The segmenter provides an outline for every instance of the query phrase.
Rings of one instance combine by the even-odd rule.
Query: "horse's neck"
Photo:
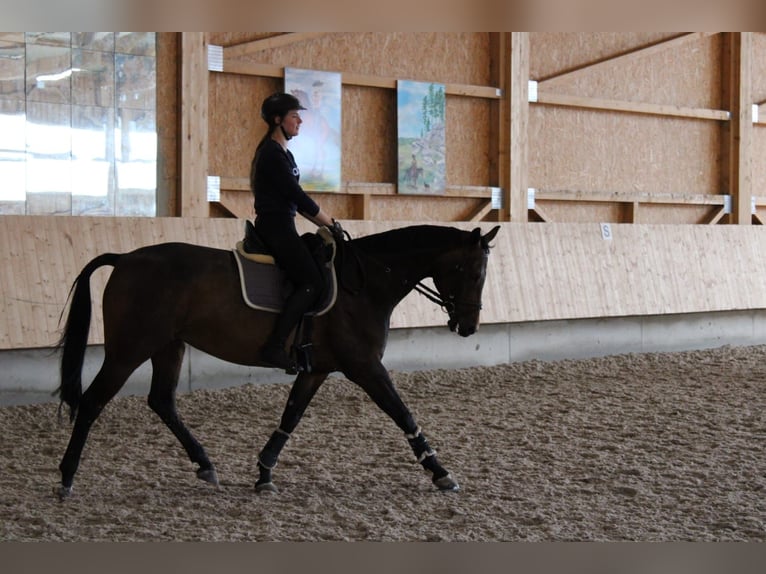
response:
[[[373,280],[380,289],[384,293],[391,299],[391,305],[395,306],[421,281],[433,275],[434,263],[442,251],[435,249],[419,249],[405,255],[397,255],[387,254],[375,259]]]
[[[459,230],[437,226],[421,225],[386,232],[361,239],[358,244],[359,249],[370,257],[371,262],[368,268],[370,276],[368,280],[376,284],[374,288],[380,297],[389,298],[394,306],[412,290],[418,282],[433,275],[437,262],[444,253],[457,246],[459,242]]]

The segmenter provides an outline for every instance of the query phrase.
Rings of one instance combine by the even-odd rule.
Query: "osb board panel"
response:
[[[545,90],[564,94],[598,98],[716,109],[720,108],[721,58],[721,34],[689,41],[685,44],[627,60],[619,59],[590,68],[586,67],[573,74],[553,79],[546,83]],[[531,60],[546,71],[539,78],[535,70],[531,70],[531,77],[537,80],[569,70],[574,57],[577,65],[586,66],[624,53],[629,39],[635,42],[632,47],[651,45],[656,36],[627,34],[625,38],[618,34],[532,34]]]
[[[563,189],[602,191],[678,192],[702,194],[715,194],[719,192],[720,172],[719,158],[720,142],[720,127],[717,122],[554,107],[534,104],[530,109],[529,132],[529,187],[548,190]]]
[[[548,218],[550,222],[562,223],[607,222],[624,222],[625,208],[619,204],[600,202],[562,202],[539,200],[535,203]]]
[[[489,156],[491,147],[491,138],[496,137],[497,130],[493,130],[490,119],[492,106],[497,106],[496,102],[472,98],[448,98],[446,109],[446,177],[447,185],[497,185],[497,181],[492,181],[493,176],[489,170],[492,163]]]
[[[342,94],[342,152],[341,179],[346,182],[395,182],[397,178],[397,123],[395,90],[345,85]],[[284,87],[281,79],[219,74],[210,74],[210,173],[242,178],[248,174],[253,151],[265,131],[265,125],[260,117],[260,106],[265,96]],[[491,102],[478,98],[448,96],[445,111],[447,130],[446,155],[447,185],[490,185],[488,154],[492,129],[489,121],[477,122],[476,118],[489,117]],[[289,51],[306,50],[319,39],[299,42],[284,49]],[[488,54],[475,54],[481,63]],[[257,52],[256,57],[263,58],[263,52]],[[382,54],[375,53],[376,58],[384,58]],[[381,73],[376,64],[375,71]]]
[[[638,208],[637,216],[634,222],[639,223],[664,224],[704,224],[710,222],[720,209],[720,206],[688,205],[650,204],[641,204]]]
[[[311,69],[390,77],[421,81],[484,85],[491,85],[489,74],[490,66],[489,33],[449,32],[417,33],[398,32],[340,33],[331,32],[324,35],[273,49],[259,51],[249,58],[254,62]]]
[[[754,103],[760,104],[766,102],[766,33],[753,33],[752,56],[751,60],[752,64],[752,92]]]
[[[660,32],[530,32],[530,75],[532,79],[542,80],[566,72],[578,69],[600,61],[666,40],[672,39],[680,34]]]
[[[471,199],[444,197],[398,195],[400,196],[376,196],[372,198],[371,208],[374,219],[386,221],[413,220],[426,222],[449,221],[456,219],[471,211],[475,207],[476,201]]]
[[[344,86],[342,92],[342,132],[341,137],[342,151],[341,180],[346,182],[394,183],[397,177],[397,150],[396,93],[392,90],[355,86]]]
[[[707,223],[715,214],[719,207],[694,205],[648,204],[644,203],[635,206],[631,203],[593,202],[559,202],[543,200],[536,202],[548,217],[550,222],[563,223],[585,223],[589,222],[602,223],[688,224],[698,224]]]
[[[209,78],[209,95],[210,99],[208,131],[209,143],[209,174],[230,177],[249,177],[250,166],[255,149],[266,130],[266,125],[260,117],[261,104],[268,95],[282,89],[282,81],[274,78],[257,78],[245,76],[210,73]]]
[[[647,315],[766,308],[766,292],[759,269],[766,243],[762,229],[752,226],[612,225],[612,240],[603,240],[599,224],[534,224],[503,223],[490,257],[482,318],[485,323],[495,323],[611,316]],[[127,251],[143,245],[168,241],[184,241],[228,249],[241,235],[241,221],[226,219],[138,218],[96,218],[4,216],[0,224],[2,306],[0,317],[0,348],[48,347],[56,343],[59,317],[70,286],[83,264],[104,251]],[[391,322],[394,328],[444,325],[446,318],[439,308],[413,293],[396,310]],[[109,270],[99,270],[92,279],[94,314],[90,341],[97,344],[103,340],[100,300]],[[344,226],[354,237],[407,225],[403,222],[347,221]],[[308,231],[312,226],[300,220],[299,231]],[[469,230],[475,225],[463,222],[455,226]],[[486,233],[493,224],[480,225]]]

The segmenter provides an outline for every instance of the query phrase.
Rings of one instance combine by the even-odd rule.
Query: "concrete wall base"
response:
[[[493,365],[517,361],[575,359],[628,353],[665,352],[719,347],[724,345],[743,346],[766,344],[766,310],[737,311],[677,315],[566,320],[482,325],[478,333],[468,338],[462,338],[442,327],[391,330],[384,362],[390,370],[406,371]],[[58,387],[58,356],[49,349],[0,351],[0,392],[22,395],[12,403],[24,402],[57,401],[51,394]],[[188,392],[198,389],[213,389],[244,384],[290,383],[294,378],[274,369],[245,367],[223,362],[189,346],[184,361],[178,392]],[[147,361],[130,378],[120,394],[148,394],[152,366]],[[88,385],[97,372],[103,359],[103,347],[93,346],[88,348],[83,374],[84,386]]]

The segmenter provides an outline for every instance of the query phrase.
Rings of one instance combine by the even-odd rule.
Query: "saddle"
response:
[[[275,262],[267,247],[259,237],[251,221],[247,220],[245,227],[245,237],[235,245],[234,253],[239,273],[243,299],[248,306],[265,311],[278,313],[282,311],[284,303],[294,289],[293,284]],[[314,308],[306,314],[312,316],[319,316],[329,311],[334,304],[337,296],[337,283],[334,266],[336,250],[335,241],[330,230],[320,226],[315,234],[307,233],[301,237],[313,255],[324,278],[324,288]]]

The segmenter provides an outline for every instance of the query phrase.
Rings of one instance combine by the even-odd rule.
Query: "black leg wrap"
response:
[[[285,445],[290,436],[290,434],[277,428],[272,434],[270,438],[258,456],[258,461],[259,465],[266,469],[272,469],[276,464],[279,455],[282,449]]]
[[[435,455],[436,453],[429,445],[425,437],[418,427],[414,435],[406,435],[409,443],[418,461],[425,466],[424,462],[427,458]]]

